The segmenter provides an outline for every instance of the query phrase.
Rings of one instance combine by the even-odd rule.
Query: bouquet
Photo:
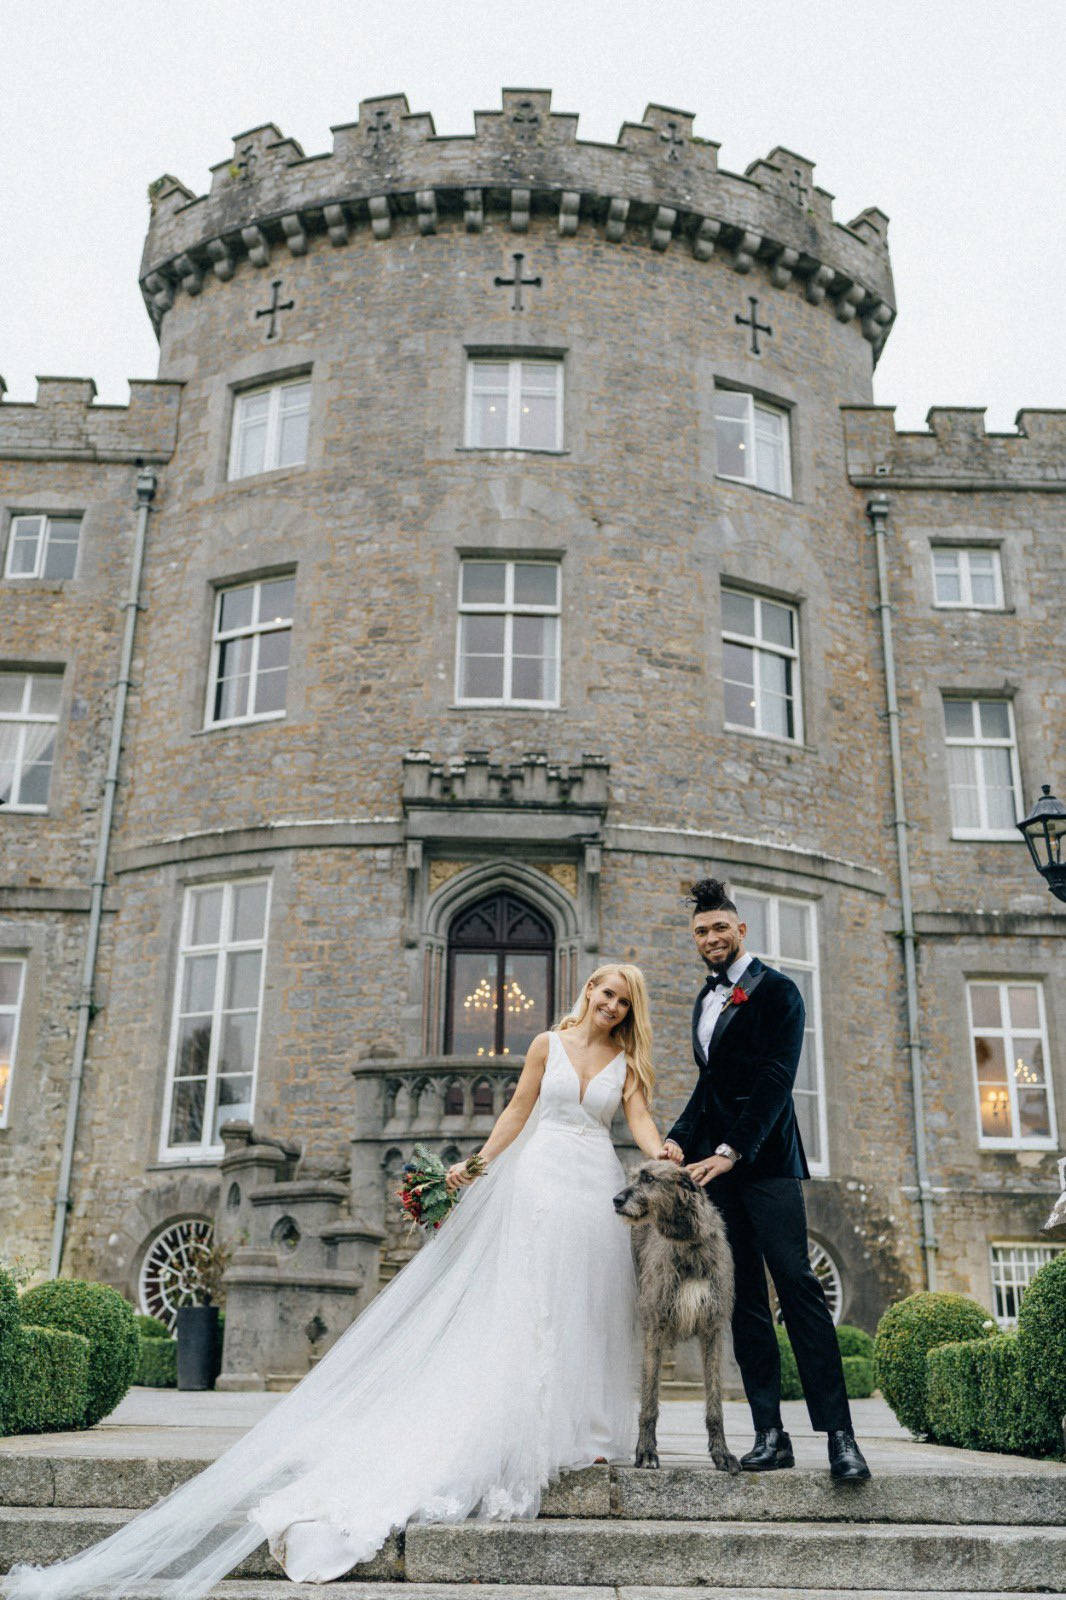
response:
[[[447,1169],[441,1160],[420,1144],[415,1144],[413,1159],[402,1168],[402,1187],[396,1192],[402,1207],[414,1227],[439,1228],[459,1197],[459,1191],[450,1191],[446,1184]],[[465,1170],[472,1177],[480,1176],[485,1171],[485,1162],[479,1154],[474,1154],[465,1162]]]

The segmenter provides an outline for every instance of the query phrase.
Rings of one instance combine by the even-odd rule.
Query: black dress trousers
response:
[[[734,1348],[756,1430],[780,1427],[780,1359],[765,1277],[767,1268],[773,1281],[800,1374],[812,1426],[818,1432],[852,1427],[836,1333],[821,1286],[810,1268],[805,1207],[799,1178],[744,1178],[739,1171],[711,1184],[708,1191],[723,1215],[735,1267],[736,1300],[732,1323]]]

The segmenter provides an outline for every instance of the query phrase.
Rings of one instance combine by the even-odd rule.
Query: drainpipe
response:
[[[58,1277],[61,1268],[67,1219],[71,1202],[70,1187],[82,1085],[89,1030],[95,1012],[94,986],[103,910],[103,902],[128,695],[136,625],[138,615],[148,520],[157,484],[156,474],[149,468],[141,467],[136,477],[137,519],[128,595],[124,605],[125,621],[98,838],[92,879],[87,939],[82,971],[76,1035],[68,1101],[67,1116],[56,1195],[52,1246],[49,1267],[50,1277]]]
[[[878,609],[881,626],[893,792],[893,826],[895,833],[900,892],[907,1028],[915,1140],[915,1160],[920,1207],[925,1284],[928,1291],[936,1290],[936,1241],[934,1223],[933,1194],[928,1175],[924,1103],[924,1073],[920,1033],[916,967],[916,939],[913,912],[901,750],[900,724],[885,541],[889,502],[885,494],[876,494],[869,499],[866,509],[875,543],[878,587]]]

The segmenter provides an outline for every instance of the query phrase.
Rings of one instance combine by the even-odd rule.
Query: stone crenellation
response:
[[[607,809],[609,762],[599,755],[585,754],[579,763],[551,763],[543,752],[528,752],[517,762],[504,763],[491,761],[487,751],[469,750],[460,758],[445,762],[434,761],[428,751],[408,751],[403,762],[403,797],[405,804],[431,805],[436,804],[557,806],[578,805],[585,809]]]
[[[183,383],[175,380],[129,380],[130,400],[127,406],[93,404],[97,388],[91,378],[39,377],[35,403],[0,403],[0,455],[10,460],[44,458],[119,462],[137,460],[155,464],[168,461],[174,451]],[[0,400],[5,386],[0,378]]]
[[[550,91],[503,90],[502,111],[475,113],[475,135],[438,137],[429,114],[411,114],[405,95],[363,100],[357,122],[336,126],[332,153],[309,157],[271,122],[236,137],[232,157],[213,168],[210,193],[199,197],[169,173],[151,186],[152,213],[141,270],[142,290],[157,329],[178,292],[199,295],[208,274],[227,282],[244,262],[266,270],[278,254],[305,255],[315,237],[341,248],[360,230],[379,241],[402,229],[417,237],[448,227],[478,233],[494,215],[517,233],[527,232],[534,218],[554,222],[563,238],[590,227],[610,242],[643,242],[659,252],[677,244],[702,263],[718,253],[741,275],[760,264],[776,289],[794,284],[812,304],[827,304],[844,323],[858,318],[863,334],[879,354],[895,314],[885,214],[869,207],[846,226],[834,222],[830,194],[814,184],[812,163],[779,146],[740,175],[718,169],[716,143],[694,135],[692,114],[650,104],[641,123],[624,123],[616,145],[577,141],[577,117],[550,111]]]
[[[987,433],[984,426],[985,408],[933,407],[927,414],[928,432],[897,432],[893,407],[845,406],[842,410],[848,473],[853,482],[864,486],[969,487],[1000,483],[1019,489],[1066,489],[1066,410],[1019,410],[1014,433]]]

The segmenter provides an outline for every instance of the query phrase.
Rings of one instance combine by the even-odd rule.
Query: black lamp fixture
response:
[[[1066,861],[1064,857],[1063,844],[1066,837],[1066,808],[1050,791],[1050,785],[1045,784],[1029,815],[1017,823],[1031,854],[1034,864],[1047,883],[1050,892],[1058,899],[1066,902]]]

